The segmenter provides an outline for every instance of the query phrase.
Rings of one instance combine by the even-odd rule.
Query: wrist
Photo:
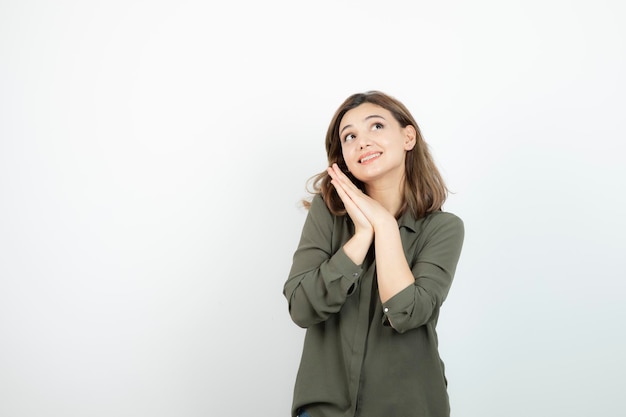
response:
[[[384,230],[395,229],[399,226],[397,220],[394,216],[390,215],[389,216],[385,216],[377,221],[373,225],[373,229],[374,233],[380,232]]]
[[[366,229],[356,229],[352,239],[354,239],[360,242],[367,242],[371,243],[373,239],[374,233],[374,229],[372,228],[368,228]]]

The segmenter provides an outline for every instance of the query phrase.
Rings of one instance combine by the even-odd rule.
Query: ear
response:
[[[407,152],[411,150],[415,147],[416,143],[416,137],[417,133],[415,128],[411,125],[407,125],[404,129],[405,137],[404,144],[404,148]]]

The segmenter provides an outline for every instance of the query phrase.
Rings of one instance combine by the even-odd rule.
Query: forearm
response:
[[[414,284],[415,280],[404,253],[397,222],[393,218],[376,226],[374,235],[378,285],[381,302],[385,302],[409,286]]]
[[[373,238],[373,233],[369,231],[357,232],[352,237],[352,238],[345,243],[343,247],[345,254],[357,265],[361,265],[363,262],[371,246]]]
[[[361,267],[353,263],[341,249],[329,259],[322,262],[320,266],[312,269],[308,265],[307,256],[297,251],[290,275],[284,287],[283,292],[289,303],[289,311],[294,322],[302,327],[307,327],[327,319],[333,314],[338,312],[357,284],[362,271]]]
[[[411,273],[414,284],[406,287],[398,293],[383,302],[385,314],[384,320],[389,322],[396,331],[402,333],[425,324],[437,317],[439,309],[444,301],[451,285],[462,248],[464,233],[463,222],[457,217],[448,213],[441,213],[431,218],[426,227],[421,230],[419,239],[424,243],[416,242],[418,250],[404,255],[404,251],[397,251],[407,258],[407,262],[411,269]]]

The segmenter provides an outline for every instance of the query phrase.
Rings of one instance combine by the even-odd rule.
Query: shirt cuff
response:
[[[356,265],[347,255],[342,246],[332,257],[329,263],[333,270],[339,273],[341,277],[340,285],[347,295],[351,295],[353,292],[363,271],[362,266],[360,265]]]
[[[382,306],[384,314],[382,320],[383,325],[394,327],[392,323],[400,321],[405,317],[410,314],[413,307],[414,299],[414,285],[410,285],[386,301]]]

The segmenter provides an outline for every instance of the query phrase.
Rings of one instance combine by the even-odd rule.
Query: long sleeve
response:
[[[321,197],[317,195],[313,200],[304,224],[299,244],[294,254],[292,266],[287,280],[284,286],[283,293],[288,302],[290,315],[295,323],[301,327],[307,327],[326,320],[333,314],[337,313],[358,283],[362,270],[361,266],[354,264],[347,256],[342,248],[343,240],[349,237],[344,223],[330,213]]]
[[[383,304],[383,309],[385,316],[383,320],[385,324],[389,324],[400,333],[421,326],[438,317],[439,310],[447,295],[453,279],[462,248],[464,236],[464,226],[461,219],[450,213],[437,213],[426,226],[417,240],[418,244],[404,250],[415,251],[407,254],[407,258],[416,260],[410,267],[415,278],[415,283],[400,292]]]
[[[398,220],[402,245],[414,282],[382,304],[378,295],[376,251],[375,245],[362,265],[354,265],[341,248],[354,234],[353,226],[347,217],[335,217],[329,211],[320,196],[315,197],[304,225],[299,245],[294,255],[292,267],[283,292],[289,304],[289,310],[294,323],[307,328],[292,404],[292,416],[303,406],[313,415],[338,417],[358,414],[364,417],[396,416],[445,417],[450,415],[444,366],[439,354],[436,328],[439,309],[450,288],[460,254],[464,235],[463,222],[452,213],[438,212],[416,219],[407,211]]]

